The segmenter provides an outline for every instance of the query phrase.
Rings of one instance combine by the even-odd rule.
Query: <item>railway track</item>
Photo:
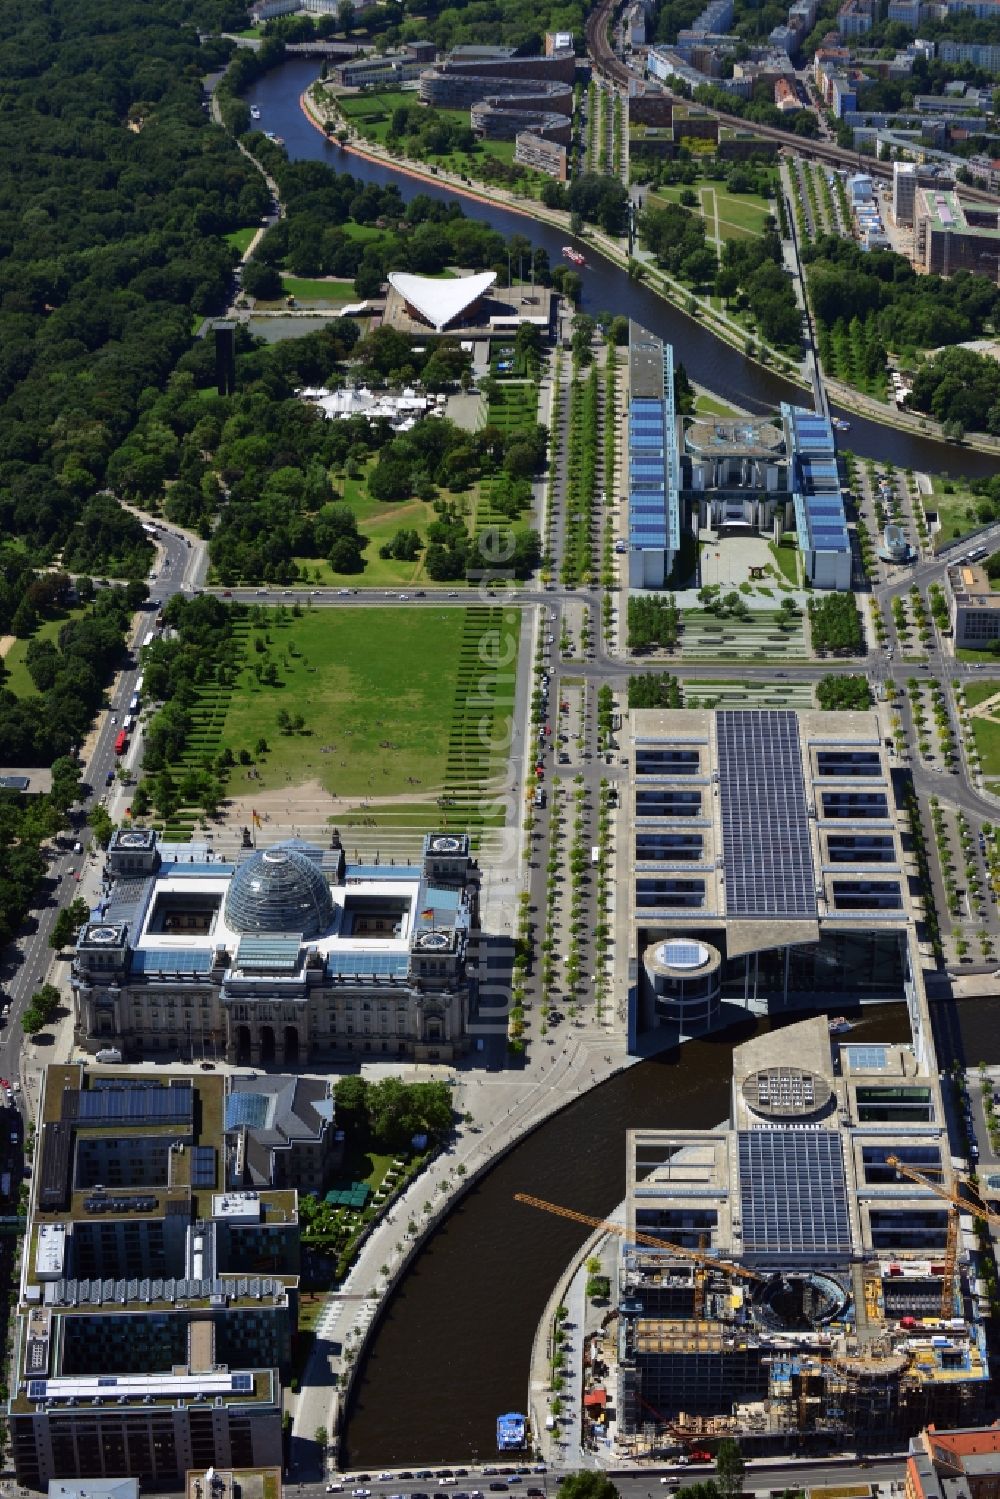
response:
[[[860,168],[875,177],[892,179],[892,163],[880,161],[823,141],[791,135],[785,131],[700,105],[701,109],[716,119],[787,148],[793,148],[796,155],[840,167]],[[588,17],[585,28],[588,51],[596,73],[610,83],[628,93],[629,85],[636,77],[617,57],[608,39],[609,22],[622,0],[601,0]],[[963,186],[960,191],[963,198],[995,205],[995,195],[986,190]],[[665,88],[666,95],[677,103],[688,102]]]

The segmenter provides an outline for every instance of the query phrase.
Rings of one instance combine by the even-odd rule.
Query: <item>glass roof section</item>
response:
[[[242,934],[300,934],[307,939],[317,937],[328,931],[334,920],[333,900],[327,882],[317,863],[299,848],[285,844],[258,851],[237,869],[226,894],[225,917],[230,929]]]

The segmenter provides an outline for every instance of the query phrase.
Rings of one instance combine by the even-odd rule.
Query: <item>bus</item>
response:
[[[139,709],[139,694],[134,692],[129,701],[128,711],[131,715],[135,715]]]
[[[126,732],[123,728],[117,735],[114,746],[115,754],[119,756],[125,753],[128,742],[128,737]]]
[[[144,637],[142,644],[142,648],[144,649],[150,646],[156,638],[154,630],[150,630]]]
[[[596,866],[600,861],[600,851],[599,846],[595,845],[591,847],[591,864]]]
[[[134,720],[131,715],[127,715],[123,722],[123,730],[126,736],[130,735],[134,727]]]

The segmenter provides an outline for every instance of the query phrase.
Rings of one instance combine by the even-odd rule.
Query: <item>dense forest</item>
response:
[[[905,257],[890,251],[864,251],[852,241],[826,234],[801,250],[811,301],[817,321],[820,354],[825,364],[830,362],[830,338],[849,329],[868,376],[884,372],[889,351],[910,364],[925,350],[981,337],[1000,318],[1000,287],[987,277],[961,271],[948,278],[917,274]],[[928,373],[918,376],[912,404],[946,420],[960,418],[958,411],[949,411],[954,382],[938,393],[938,381]],[[965,427],[982,426],[994,400],[985,389],[965,403]],[[952,367],[946,363],[940,367],[942,375]]]
[[[25,662],[36,692],[18,696],[0,683],[0,764],[31,766],[50,764],[55,757],[68,755],[79,747],[94,716],[103,701],[105,683],[110,673],[125,662],[125,634],[135,605],[123,588],[103,588],[95,592],[91,587],[80,590],[93,601],[64,620],[54,641],[49,635],[30,640]],[[58,604],[53,600],[37,604],[37,618],[58,617]],[[62,585],[68,585],[68,578],[61,577]],[[21,626],[29,633],[26,620]]]
[[[146,0],[112,6],[105,0],[52,0],[42,5],[13,0],[0,10],[0,259],[3,265],[0,326],[0,526],[44,560],[66,542],[89,496],[103,485],[108,458],[132,425],[146,392],[160,388],[191,337],[192,312],[209,313],[225,305],[234,254],[219,235],[260,215],[268,196],[260,177],[221,132],[210,128],[202,102],[201,76],[226,59],[228,44],[199,41],[198,29],[233,19],[222,0]]]
[[[962,348],[944,350],[919,368],[914,378],[909,404],[918,410],[926,412],[944,424],[950,436],[960,438],[966,430],[979,430],[1000,436],[1000,366],[995,358]]]

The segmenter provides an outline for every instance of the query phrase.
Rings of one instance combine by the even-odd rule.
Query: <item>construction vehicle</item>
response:
[[[715,1269],[725,1274],[761,1284],[766,1284],[768,1277],[746,1267],[721,1259],[703,1250],[695,1250],[645,1234],[628,1235],[624,1226],[611,1221],[591,1216],[528,1194],[514,1193],[514,1200],[578,1223],[623,1237],[629,1237],[631,1241],[687,1260],[704,1269]],[[700,1300],[703,1308],[703,1291]]]

